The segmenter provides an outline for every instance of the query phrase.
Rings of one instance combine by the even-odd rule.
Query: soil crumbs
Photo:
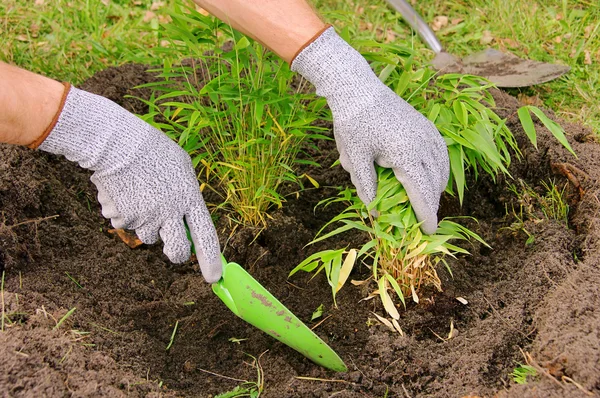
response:
[[[179,267],[169,263],[158,245],[131,249],[108,232],[111,227],[101,216],[89,174],[65,159],[16,147],[1,146],[0,175],[0,267],[5,279],[1,294],[2,326],[0,345],[0,397],[110,396],[179,396],[210,397],[233,389],[244,381],[259,382],[258,370],[264,379],[263,397],[493,397],[574,397],[600,394],[600,301],[599,236],[600,148],[584,128],[563,123],[578,159],[563,149],[541,125],[538,150],[529,145],[518,125],[516,99],[497,90],[498,114],[507,118],[523,149],[523,161],[514,160],[510,170],[515,180],[480,178],[467,193],[462,209],[452,197],[443,197],[441,216],[468,215],[478,218],[478,225],[465,219],[493,247],[469,246],[472,255],[450,261],[453,277],[442,270],[444,292],[426,294],[419,304],[410,303],[399,319],[404,335],[391,331],[376,321],[372,312],[384,315],[378,300],[361,301],[372,286],[345,286],[339,293],[335,309],[325,277],[296,274],[288,282],[287,273],[313,251],[356,244],[363,237],[351,235],[333,243],[304,247],[339,208],[312,210],[318,201],[337,192],[331,188],[305,191],[297,198],[291,195],[285,207],[272,212],[269,227],[254,240],[254,231],[239,228],[233,233],[224,216],[217,223],[226,258],[244,265],[271,292],[330,344],[346,362],[350,371],[337,374],[317,366],[294,351],[238,319],[219,301],[191,263]],[[543,181],[554,180],[559,187],[569,184],[569,225],[555,221],[516,218],[510,209],[519,209],[519,200],[507,185],[521,179],[539,190]],[[82,88],[106,96],[133,111],[144,113],[143,102],[123,97],[148,95],[131,87],[154,79],[141,65],[128,65],[103,71],[84,84]],[[324,166],[309,172],[324,188],[351,184],[342,169],[328,167],[338,157],[332,142],[322,142],[318,161]],[[538,373],[519,386],[509,373],[527,361]],[[353,270],[352,279],[365,280],[370,272],[364,265]],[[311,314],[324,303],[324,316],[311,322]],[[525,231],[535,238],[528,245]],[[167,351],[176,324],[172,345]]]

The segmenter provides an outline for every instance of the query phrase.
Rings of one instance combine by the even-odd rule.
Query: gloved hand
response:
[[[381,82],[361,55],[336,34],[331,26],[297,55],[291,66],[292,70],[297,71],[315,86],[317,94],[326,98],[333,115],[334,133],[342,167],[349,173],[359,196],[366,205],[376,197],[377,181],[374,162],[383,167],[392,168],[397,178],[405,188],[418,220],[423,222],[421,227],[424,233],[431,234],[437,230],[437,214],[440,196],[446,187],[449,176],[449,158],[445,142],[433,124]]]
[[[222,272],[219,244],[215,228],[200,192],[199,186],[189,155],[174,142],[161,132],[108,99],[72,87],[69,91],[55,125],[43,142],[39,145],[39,149],[55,154],[60,154],[88,169],[95,170],[91,178],[98,190],[98,199],[102,206],[102,214],[111,221],[115,228],[134,229],[139,238],[146,244],[155,243],[160,235],[164,244],[164,252],[173,263],[185,262],[190,256],[190,244],[186,232],[184,217],[189,227],[202,273],[207,282],[212,283],[220,279]]]

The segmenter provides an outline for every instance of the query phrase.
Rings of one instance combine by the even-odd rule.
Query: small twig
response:
[[[227,322],[225,321],[223,321],[218,324],[206,334],[209,339],[214,337],[219,331],[220,327],[226,324]]]
[[[435,332],[430,328],[428,329],[439,339],[443,342],[446,342],[447,340],[443,338]]]
[[[393,361],[388,365],[386,367],[381,373],[381,375],[384,375],[385,373],[388,369],[389,368],[395,364],[403,358],[399,358]]]
[[[370,381],[372,385],[372,380],[368,378],[362,370],[357,366],[352,358],[350,358],[350,360],[355,368],[356,369],[360,372],[364,379],[368,380]]]
[[[0,286],[1,306],[1,326],[0,331],[4,333],[5,317],[5,308],[4,291],[5,271],[2,271],[1,283]]]
[[[8,226],[6,226],[10,229],[19,226],[34,223],[38,223],[49,220],[54,219],[59,217],[58,213],[57,215],[50,216],[36,219],[24,221],[19,223]]]
[[[213,372],[200,368],[195,368],[198,370],[208,374],[226,379],[238,382],[239,382],[245,383],[249,381],[226,376]]]
[[[560,388],[564,389],[566,387],[561,383],[554,377],[544,368],[539,365],[531,356],[529,353],[525,353],[519,346],[519,349],[524,357],[525,357],[526,363],[526,364],[531,366],[535,368],[539,373],[550,379],[553,383],[557,384]]]
[[[566,376],[562,376],[562,380],[565,382],[571,383],[580,390],[584,393],[589,396],[593,396],[595,395],[593,392],[589,391],[582,386],[571,378]]]
[[[297,289],[302,290],[306,290],[306,288],[302,288],[294,284],[287,280],[286,279],[286,283],[292,286]]]
[[[315,329],[328,319],[334,315],[332,314],[329,315],[323,319],[311,328],[311,330],[314,330]]]
[[[403,383],[402,382],[401,386],[407,398],[411,398],[411,397],[405,387]]]
[[[296,379],[311,381],[331,382],[340,383],[344,383],[350,385],[354,385],[354,383],[345,380],[337,379],[327,379],[312,377],[299,376],[295,376]]]

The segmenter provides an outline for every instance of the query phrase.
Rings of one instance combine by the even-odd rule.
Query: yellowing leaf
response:
[[[371,313],[376,316],[378,320],[392,331],[396,331],[395,330],[391,322],[383,317],[382,317],[377,314],[373,312]]]
[[[180,107],[176,109],[173,113],[171,117],[171,120],[174,120],[177,116],[177,115],[184,109]]]
[[[123,242],[131,248],[134,249],[142,245],[143,243],[139,238],[132,233],[128,232],[123,229],[109,229],[107,232],[113,235],[117,235]]]
[[[396,319],[392,319],[392,323],[394,327],[398,332],[401,336],[404,336],[404,334],[397,320]]]
[[[457,336],[458,334],[458,330],[454,328],[453,320],[451,320],[450,326],[450,330],[448,335],[447,340],[449,340]]]
[[[389,295],[387,291],[387,282],[385,277],[381,277],[379,281],[379,294],[384,307],[387,313],[394,319],[399,319],[399,313]]]
[[[339,273],[339,277],[336,289],[336,292],[338,292],[346,282],[353,267],[357,256],[357,252],[356,249],[351,249],[348,253],[344,261]]]
[[[411,289],[413,301],[418,304],[419,302],[419,300],[418,296],[416,292],[413,284],[411,284]]]
[[[407,248],[407,250],[411,250],[415,248],[418,245],[422,238],[422,234],[420,230],[421,229],[417,229],[414,240],[411,243]]]
[[[422,242],[421,244],[409,253],[406,255],[405,260],[407,260],[417,256],[422,252],[424,251],[428,243],[429,242]]]
[[[315,188],[319,188],[320,186],[318,182],[313,178],[307,174],[304,174],[304,175],[310,182]]]

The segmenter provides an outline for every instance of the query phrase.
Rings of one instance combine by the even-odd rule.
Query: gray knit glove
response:
[[[187,237],[184,219],[189,227],[202,273],[207,282],[212,283],[220,279],[222,272],[219,244],[215,228],[200,192],[194,169],[188,154],[164,134],[111,101],[105,98],[71,87],[56,125],[38,149],[52,153],[64,155],[69,160],[78,162],[80,166],[94,171],[91,180],[98,188],[98,197],[104,217],[109,218],[115,228],[134,229],[141,240],[147,244],[155,243],[160,235],[164,244],[164,252],[173,263],[180,263],[189,259],[191,245]]]
[[[342,167],[348,171],[362,201],[367,205],[376,197],[377,181],[374,162],[383,167],[392,168],[397,178],[404,186],[419,221],[423,221],[422,229],[425,234],[433,234],[437,228],[437,213],[440,195],[446,187],[449,176],[449,159],[445,142],[433,124],[381,82],[361,55],[336,34],[334,28],[329,28],[297,55],[292,64],[292,70],[297,71],[315,86],[317,94],[326,98],[333,114],[334,124],[334,133]]]

